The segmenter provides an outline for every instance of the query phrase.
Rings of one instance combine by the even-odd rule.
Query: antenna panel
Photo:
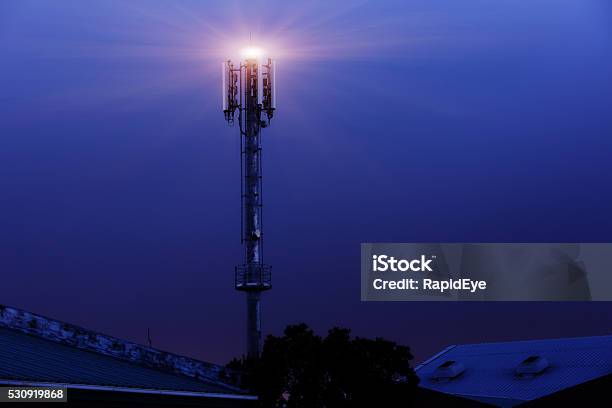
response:
[[[272,109],[276,109],[276,61],[269,58],[268,78],[270,89],[270,106]]]
[[[229,61],[227,61],[222,63],[222,103],[223,111],[228,111],[229,107],[229,103],[230,91],[229,86],[231,82],[230,77],[231,73],[229,65]]]
[[[257,63],[256,67],[257,71],[257,103],[261,106],[264,102],[264,96],[265,98],[264,91],[265,93],[263,82],[263,66],[261,63]]]

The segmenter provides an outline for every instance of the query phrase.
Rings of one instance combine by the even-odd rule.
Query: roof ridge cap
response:
[[[611,334],[607,334],[587,336],[556,337],[546,338],[525,339],[515,340],[493,341],[482,342],[470,343],[466,343],[454,345],[453,347],[457,347],[477,345],[503,344],[513,343],[532,342],[540,342],[560,340],[571,340],[588,339],[597,338],[612,337],[612,332]]]
[[[0,304],[0,326],[50,341],[62,344],[131,362],[150,368],[181,375],[203,381],[207,381],[238,390],[240,389],[224,382],[220,377],[225,367],[164,351],[91,330],[69,323],[45,317],[41,315]]]

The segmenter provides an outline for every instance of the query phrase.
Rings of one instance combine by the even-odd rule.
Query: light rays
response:
[[[216,102],[219,77],[218,62],[230,58],[237,60],[252,35],[253,44],[265,49],[266,55],[274,58],[298,76],[280,75],[283,82],[279,87],[285,89],[300,88],[299,77],[316,73],[319,63],[352,61],[357,60],[370,61],[384,57],[401,58],[406,55],[417,55],[419,47],[439,40],[429,32],[420,36],[417,31],[432,20],[431,16],[409,15],[398,17],[391,11],[366,1],[333,3],[315,2],[297,5],[280,2],[272,6],[267,2],[195,2],[148,2],[106,2],[55,6],[54,13],[80,17],[70,25],[67,36],[47,35],[52,32],[64,32],[54,20],[44,20],[44,10],[38,10],[42,32],[31,38],[40,58],[49,58],[69,67],[80,65],[90,66],[96,72],[95,79],[78,81],[78,87],[63,89],[52,95],[44,95],[54,107],[70,106],[85,109],[107,104],[129,107],[152,100],[200,89]],[[410,35],[398,35],[398,27],[414,27],[414,32]],[[23,12],[32,11],[30,4]]]

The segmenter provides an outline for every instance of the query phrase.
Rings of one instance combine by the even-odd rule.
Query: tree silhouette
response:
[[[242,372],[241,385],[257,394],[263,407],[307,408],[373,406],[395,406],[399,400],[402,406],[410,405],[418,380],[410,365],[411,355],[409,348],[384,339],[351,338],[349,329],[332,328],[324,339],[318,336],[305,324],[289,325],[280,337],[270,335],[266,339],[261,356],[258,360],[234,359],[228,364],[228,368]]]

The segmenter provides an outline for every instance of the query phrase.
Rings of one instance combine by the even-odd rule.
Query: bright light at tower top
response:
[[[261,48],[249,46],[250,47],[244,48],[241,52],[241,54],[242,58],[247,59],[259,59],[263,57],[264,52]]]

